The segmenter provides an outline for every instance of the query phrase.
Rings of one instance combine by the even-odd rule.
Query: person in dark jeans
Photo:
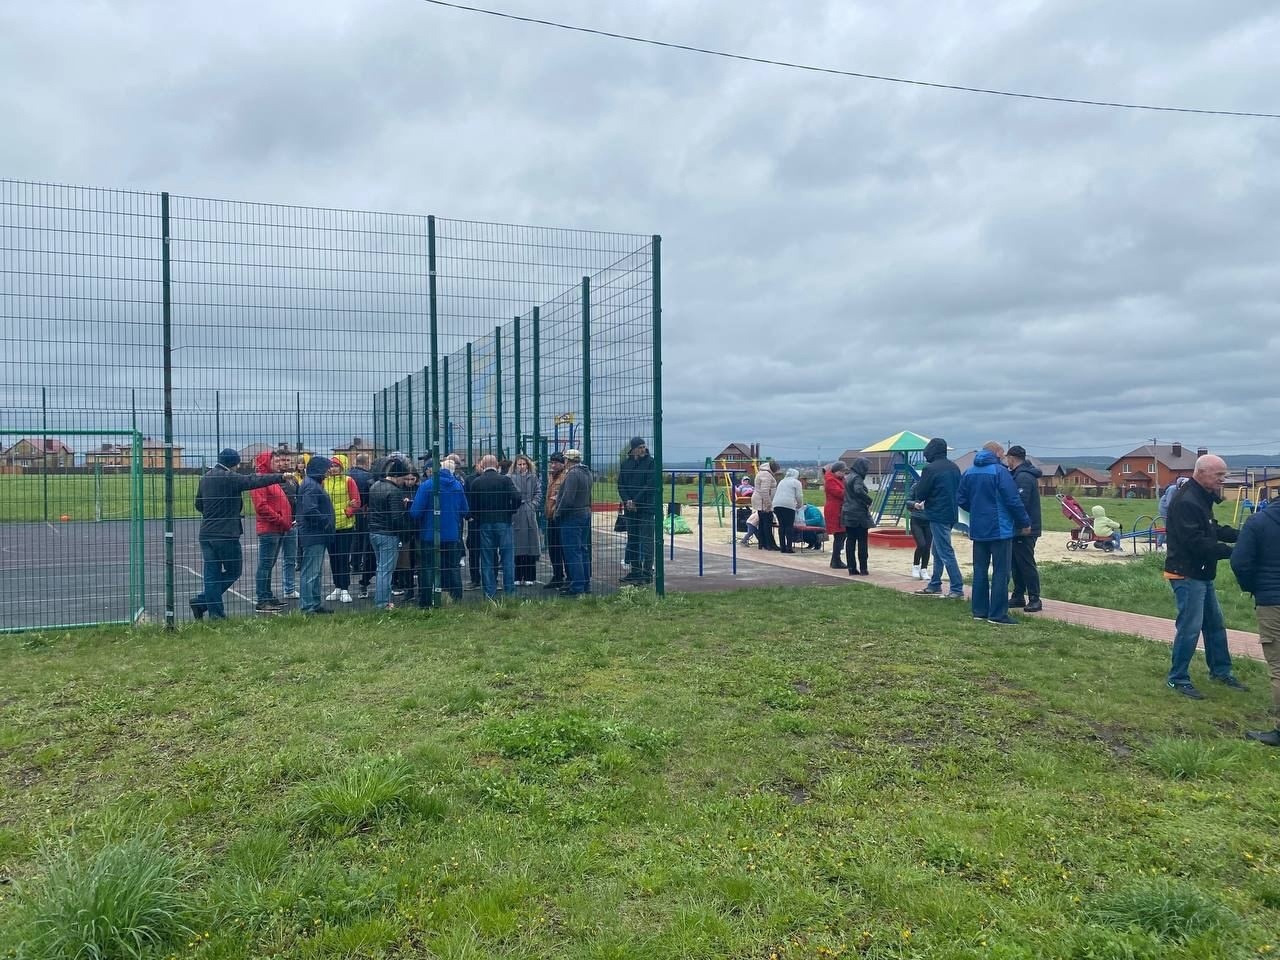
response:
[[[333,503],[325,487],[325,479],[331,465],[329,458],[316,456],[307,463],[305,477],[299,491],[296,517],[302,566],[300,580],[301,594],[300,611],[306,614],[328,614],[333,612],[322,607],[321,579],[324,556],[336,529]]]
[[[240,462],[239,454],[229,447],[219,453],[216,465],[201,478],[195,499],[195,507],[202,517],[199,533],[199,541],[203,559],[203,590],[188,602],[195,619],[202,619],[207,612],[212,619],[226,619],[223,597],[239,578],[242,570],[243,492],[278,484],[284,479],[279,473],[269,474],[245,475],[233,472]]]
[[[1204,699],[1190,679],[1188,671],[1202,632],[1204,637],[1205,657],[1211,679],[1229,688],[1241,691],[1248,689],[1234,676],[1225,625],[1214,582],[1218,561],[1232,557],[1232,545],[1238,538],[1237,530],[1218,524],[1212,515],[1213,506],[1223,499],[1223,484],[1229,470],[1220,457],[1205,453],[1196,460],[1191,479],[1172,498],[1166,520],[1167,546],[1163,573],[1174,593],[1177,610],[1175,636],[1171,652],[1171,665],[1166,682],[1169,688],[1191,699]]]
[[[480,474],[473,480],[467,500],[473,517],[479,522],[481,575],[485,598],[492,599],[496,598],[497,580],[497,565],[501,563],[504,593],[509,596],[516,594],[514,547],[512,518],[523,499],[509,477],[499,472],[498,459],[492,455],[484,455],[478,463]]]
[[[367,599],[370,584],[377,570],[377,562],[372,550],[369,534],[369,503],[372,486],[376,479],[370,469],[371,459],[368,453],[358,453],[354,459],[354,464],[348,475],[356,484],[360,497],[360,505],[356,513],[351,555],[352,574],[359,574],[359,587],[358,598]]]
[[[1040,595],[1040,578],[1035,557],[1036,543],[1042,532],[1042,521],[1039,486],[1042,471],[1028,461],[1025,448],[1020,445],[1012,445],[1006,455],[1006,461],[1030,520],[1031,533],[1014,536],[1012,544],[1012,591],[1009,602],[1009,608],[1020,608],[1027,613],[1040,612],[1043,608]]]
[[[563,543],[561,522],[556,513],[556,505],[559,493],[565,474],[565,455],[557,451],[548,458],[548,487],[545,502],[546,534],[549,560],[552,568],[552,579],[544,585],[544,589],[564,589],[568,584]]]
[[[455,476],[455,461],[444,457],[438,472],[425,478],[419,486],[410,509],[410,517],[417,526],[418,552],[418,606],[425,609],[436,605],[435,592],[436,561],[435,538],[435,516],[430,503],[438,483],[437,506],[440,517],[440,589],[455,601],[462,601],[463,589],[461,578],[462,524],[470,509],[463,485]]]
[[[392,600],[392,579],[396,568],[402,540],[409,538],[413,533],[408,512],[409,497],[408,488],[411,481],[410,465],[402,458],[394,457],[387,460],[382,477],[373,483],[366,506],[368,537],[376,559],[374,606],[381,609],[395,609]]]
[[[642,437],[631,438],[628,452],[620,466],[617,483],[626,531],[625,561],[631,570],[620,579],[624,583],[640,585],[650,584],[653,578],[657,500],[657,480],[655,464]]]
[[[479,589],[481,585],[480,556],[480,528],[479,520],[472,513],[467,522],[467,528],[465,544],[467,555],[469,579],[467,589]],[[463,483],[464,493],[467,497],[469,502],[474,481],[479,475],[478,471],[473,471]]]
[[[589,469],[582,461],[582,453],[572,448],[565,451],[565,457],[568,468],[558,494],[555,516],[560,523],[569,585],[559,593],[565,596],[580,596],[590,592],[592,569],[591,553],[592,539],[592,489],[594,478]]]

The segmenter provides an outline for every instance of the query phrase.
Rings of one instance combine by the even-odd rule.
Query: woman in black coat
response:
[[[846,529],[846,545],[847,567],[849,575],[868,575],[868,532],[872,525],[870,510],[872,498],[864,480],[871,464],[864,458],[857,458],[851,465],[845,480],[845,493],[840,517]]]

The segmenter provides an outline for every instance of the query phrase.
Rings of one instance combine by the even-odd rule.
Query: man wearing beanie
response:
[[[652,583],[655,542],[656,491],[657,485],[654,461],[643,438],[638,436],[631,439],[628,451],[620,466],[617,483],[627,537],[624,558],[631,570],[620,579],[623,583],[642,585]]]
[[[219,452],[216,466],[201,478],[195,499],[195,509],[203,516],[198,534],[203,560],[203,590],[188,602],[195,619],[202,619],[206,612],[214,619],[226,619],[223,596],[239,578],[242,568],[242,550],[241,545],[243,505],[242,496],[244,492],[281,483],[283,476],[278,473],[249,475],[236,473],[235,469],[240,463],[239,453],[229,448]]]

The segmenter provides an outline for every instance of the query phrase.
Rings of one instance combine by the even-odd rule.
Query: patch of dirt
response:
[[[802,680],[797,680],[792,683],[792,688],[797,694],[804,695],[810,694],[811,688],[809,684]]]
[[[1124,760],[1131,758],[1134,754],[1134,750],[1131,744],[1132,731],[1116,726],[1095,721],[1087,721],[1097,741],[1101,743],[1118,759]]]

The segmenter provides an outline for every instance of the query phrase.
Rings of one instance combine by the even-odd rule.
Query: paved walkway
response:
[[[674,590],[730,589],[735,586],[750,587],[779,582],[778,574],[786,570],[781,582],[796,584],[815,584],[835,581],[861,585],[865,584],[912,594],[924,584],[907,575],[877,570],[873,555],[871,576],[852,578],[843,571],[829,568],[830,552],[815,554],[805,551],[792,555],[747,548],[738,550],[738,577],[732,575],[731,547],[710,543],[704,546],[704,576],[697,577],[697,543],[683,543],[677,539],[675,564],[669,568],[668,587]],[[1045,596],[1043,613],[1023,614],[1012,611],[1020,619],[1047,618],[1107,631],[1129,634],[1170,644],[1174,636],[1174,620],[1053,600]],[[1263,656],[1257,633],[1228,629],[1228,643],[1231,654],[1261,660]],[[920,603],[937,602],[932,598],[920,597]],[[910,562],[908,551],[901,551],[904,562]]]

